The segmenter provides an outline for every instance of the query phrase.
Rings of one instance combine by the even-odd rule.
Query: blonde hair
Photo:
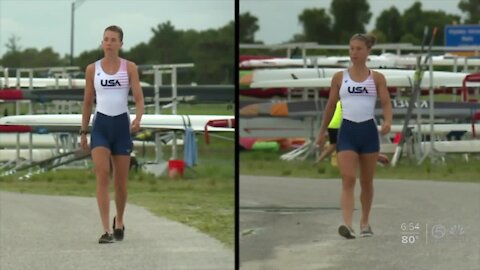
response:
[[[360,40],[364,42],[369,49],[373,47],[371,46],[374,46],[376,41],[376,37],[371,34],[366,34],[356,33],[358,34],[354,34],[351,38],[350,41],[355,40]]]

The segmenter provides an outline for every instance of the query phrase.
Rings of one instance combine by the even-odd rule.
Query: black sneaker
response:
[[[125,225],[122,229],[116,229],[115,226],[115,221],[116,217],[114,217],[113,220],[113,226],[112,224],[113,231],[113,235],[115,239],[115,240],[119,241],[123,240],[124,236]]]
[[[370,225],[366,225],[368,226],[361,226],[360,231],[361,229],[360,233],[360,236],[363,237],[369,237],[373,236],[373,232]]]
[[[355,234],[352,228],[348,226],[344,225],[341,225],[338,230],[339,234],[344,237],[348,239],[352,239],[356,238]]]
[[[112,243],[114,242],[112,234],[110,234],[107,232],[101,236],[99,240],[100,245],[101,244],[105,244]]]

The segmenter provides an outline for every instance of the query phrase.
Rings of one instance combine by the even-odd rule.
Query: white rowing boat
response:
[[[434,141],[434,149],[439,152],[448,153],[480,153],[480,140],[463,140],[459,141]],[[388,143],[381,145],[380,152],[383,153],[393,154],[398,144]],[[422,151],[426,152],[430,150],[431,146],[431,142],[422,142],[421,145]]]
[[[345,69],[335,68],[302,69],[299,68],[295,69],[274,69],[256,70],[252,73],[250,88],[274,88],[278,87],[299,88],[309,87],[320,88],[328,88],[331,84],[331,77],[337,72]],[[388,87],[413,87],[415,70],[378,69],[372,69],[381,73],[385,76]],[[468,73],[459,73],[440,71],[434,71],[432,77],[432,87],[462,87],[463,82]],[[430,73],[425,71],[420,87],[427,88],[430,86]],[[468,83],[472,87],[480,87],[480,83]]]
[[[304,59],[302,58],[293,59],[289,58],[254,59],[243,61],[239,65],[240,68],[275,68],[313,66],[330,66],[347,67],[351,65],[350,56],[309,56]],[[399,55],[388,53],[378,55],[370,55],[367,60],[366,65],[371,68],[387,67],[389,68],[400,67],[415,66],[417,62],[417,55]],[[437,56],[432,56],[432,64],[435,66],[480,66],[480,59],[478,58],[459,57],[454,55],[439,55]]]
[[[43,129],[46,134],[50,130],[54,130],[59,131],[63,129],[70,131],[74,128],[80,128],[82,119],[82,114],[66,114],[58,115],[44,114],[42,115],[24,115],[8,116],[0,118],[0,125],[5,125],[26,126],[36,130]],[[152,115],[147,114],[142,116],[141,128],[159,130],[184,130],[188,127],[190,127],[195,131],[204,131],[206,124],[212,120],[234,119],[234,116],[228,115]],[[234,128],[212,127],[208,131],[225,131],[230,132],[234,131]],[[90,126],[93,119],[93,114],[90,121]],[[133,114],[130,119],[136,119]]]
[[[316,137],[320,124],[315,122],[315,117],[242,117],[239,122],[239,136],[242,137],[267,138],[277,137],[288,138],[305,138]],[[434,135],[443,138],[453,131],[465,131],[465,137],[471,137],[473,134],[471,124],[434,124]],[[419,129],[416,124],[410,124],[411,131],[414,133],[420,132],[421,134],[428,135],[431,133],[430,124],[421,124]],[[391,134],[402,132],[403,125],[397,124],[391,125]],[[378,129],[379,131],[381,127],[379,124]]]

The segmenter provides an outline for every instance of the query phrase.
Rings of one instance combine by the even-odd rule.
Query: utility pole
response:
[[[85,0],[76,0],[71,3],[71,27],[70,46],[70,65],[73,66],[74,52],[74,19],[75,9],[79,7]]]

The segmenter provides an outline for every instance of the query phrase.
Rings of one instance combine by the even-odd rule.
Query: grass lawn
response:
[[[480,158],[471,155],[469,162],[465,162],[460,156],[448,155],[445,160],[445,164],[440,162],[432,164],[429,159],[425,160],[422,164],[418,166],[406,158],[401,159],[396,167],[382,167],[378,166],[376,172],[376,178],[397,179],[422,179],[426,180],[443,181],[476,182],[480,183]],[[329,160],[316,164],[312,159],[304,161],[284,161],[280,160],[280,153],[253,151],[248,152],[241,152],[239,156],[239,164],[240,174],[274,176],[288,176],[318,178],[340,178],[338,167],[331,166]]]

